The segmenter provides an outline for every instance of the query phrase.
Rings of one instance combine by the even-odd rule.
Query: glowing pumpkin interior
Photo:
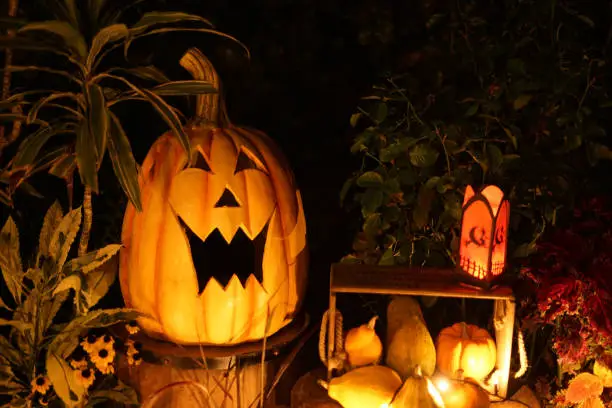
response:
[[[274,143],[263,133],[216,121],[217,111],[211,119],[210,106],[219,106],[216,94],[200,98],[198,111],[204,120],[186,129],[191,144],[190,161],[185,151],[173,135],[165,134],[152,147],[143,163],[140,174],[143,209],[138,213],[131,204],[126,211],[122,235],[124,248],[121,253],[120,278],[122,291],[126,304],[150,315],[138,321],[149,334],[185,344],[230,344],[261,339],[274,333],[290,322],[300,305],[306,282],[306,230],[301,198],[292,174]],[[198,50],[190,50],[181,63],[194,65],[209,75],[214,71],[210,63]]]
[[[502,190],[495,186],[487,186],[478,192],[468,185],[464,197],[459,256],[460,266],[464,272],[479,280],[490,280],[502,273],[505,267],[507,240],[507,231],[509,219],[509,203],[504,197]]]

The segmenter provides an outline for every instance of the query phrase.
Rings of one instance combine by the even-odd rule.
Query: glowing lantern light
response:
[[[461,237],[459,253],[459,264],[462,270],[476,280],[488,283],[504,271],[505,265],[507,242],[507,231],[509,219],[509,203],[505,198],[503,192],[498,187],[490,185],[483,188],[476,193],[470,185],[466,189],[463,204],[463,211],[461,227]]]

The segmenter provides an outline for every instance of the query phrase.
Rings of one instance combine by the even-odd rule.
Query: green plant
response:
[[[11,319],[0,319],[0,326],[10,326],[9,336],[0,336],[0,393],[12,397],[10,406],[31,406],[35,399],[45,397],[50,401],[57,397],[67,406],[86,406],[105,398],[114,398],[120,401],[134,400],[134,392],[115,379],[104,381],[96,387],[89,389],[77,381],[77,377],[67,360],[79,346],[80,335],[91,329],[111,326],[119,322],[132,320],[139,316],[137,312],[127,309],[91,310],[106,293],[116,278],[117,268],[104,268],[105,263],[115,256],[121,245],[109,245],[101,249],[89,252],[82,256],[68,260],[68,256],[81,224],[81,208],[77,208],[64,215],[60,206],[57,202],[47,211],[40,234],[38,251],[30,266],[22,265],[18,229],[10,217],[0,232],[0,267],[6,286],[12,297],[10,301],[0,299],[0,308],[12,314]],[[46,377],[53,388],[50,392]],[[73,306],[68,303],[71,297]]]
[[[464,187],[468,185],[497,184],[504,190],[511,203],[510,256],[521,257],[531,253],[545,225],[555,223],[560,210],[570,209],[574,198],[600,159],[612,159],[612,152],[604,139],[608,108],[612,106],[605,85],[609,79],[605,39],[600,40],[591,17],[596,11],[576,4],[556,1],[508,0],[499,2],[472,1],[440,5],[441,12],[432,11],[426,23],[428,44],[408,56],[409,66],[400,74],[391,76],[360,104],[359,110],[351,119],[351,124],[361,130],[350,150],[363,158],[362,166],[346,183],[341,193],[342,200],[351,190],[363,217],[363,226],[354,243],[354,252],[343,260],[372,263],[445,266],[454,264],[453,252],[456,248]]]
[[[137,166],[122,124],[114,110],[117,105],[129,101],[144,101],[149,103],[173,131],[185,149],[189,149],[189,140],[183,129],[179,112],[165,101],[162,97],[189,95],[216,92],[209,82],[200,80],[171,81],[155,66],[122,67],[107,63],[110,57],[121,50],[127,58],[130,45],[136,40],[158,34],[185,31],[209,33],[237,40],[214,29],[209,21],[196,15],[179,12],[148,12],[130,27],[120,22],[125,10],[143,1],[137,0],[118,7],[107,0],[90,0],[79,3],[69,0],[54,0],[47,2],[56,13],[56,20],[37,22],[24,22],[20,20],[10,20],[18,28],[16,37],[0,37],[0,46],[16,50],[25,50],[37,53],[49,53],[59,56],[62,62],[57,64],[11,66],[6,69],[13,73],[36,71],[52,75],[60,80],[54,89],[31,89],[11,96],[11,100],[21,102],[25,116],[14,119],[23,121],[27,125],[46,115],[50,118],[39,130],[24,137],[10,165],[11,170],[21,169],[23,181],[36,169],[35,162],[41,155],[50,154],[54,157],[48,165],[50,173],[71,181],[73,172],[77,168],[83,184],[94,192],[98,191],[97,172],[107,151],[119,182],[131,201],[137,208],[141,207],[137,178]],[[61,142],[51,141],[55,136],[68,134],[73,137]],[[197,23],[202,26],[176,27],[176,23]],[[51,151],[44,151],[44,146],[51,146]]]

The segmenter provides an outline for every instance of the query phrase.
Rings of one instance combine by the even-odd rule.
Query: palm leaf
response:
[[[81,180],[84,185],[91,187],[92,191],[98,194],[97,161],[95,143],[90,134],[88,124],[86,121],[82,121],[77,129],[76,134],[77,138],[76,143],[76,155],[77,163]]]
[[[209,81],[197,80],[184,80],[180,81],[173,81],[156,86],[151,91],[160,96],[188,96],[196,94],[202,94],[217,93],[218,91]]]
[[[109,123],[109,117],[103,90],[100,86],[94,83],[88,83],[84,90],[86,99],[88,102],[88,119],[89,131],[94,143],[96,153],[97,167],[101,164],[106,148]]]
[[[139,212],[142,208],[138,178],[137,165],[132,153],[129,140],[118,118],[112,113],[110,113],[111,121],[111,127],[109,145],[109,153],[112,163],[114,172],[122,188],[131,202]]]
[[[38,114],[40,110],[51,102],[60,99],[69,98],[78,102],[78,96],[71,92],[62,92],[60,93],[54,93],[46,97],[40,99],[33,104],[28,112],[26,124],[32,124],[37,118]]]
[[[114,24],[100,30],[93,39],[90,51],[87,57],[86,66],[89,71],[91,71],[95,64],[96,58],[106,44],[118,41],[128,36],[129,32],[127,26],[124,24]]]
[[[83,58],[87,55],[87,45],[81,33],[72,25],[64,21],[50,20],[51,21],[36,22],[28,24],[17,31],[21,33],[33,31],[44,31],[61,37],[65,44],[70,49],[80,57]],[[75,0],[65,0],[68,2],[72,2]],[[70,10],[69,13],[73,13]]]

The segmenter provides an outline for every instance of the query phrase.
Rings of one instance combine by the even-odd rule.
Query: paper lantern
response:
[[[490,185],[483,188],[476,193],[470,185],[466,188],[463,205],[463,212],[461,226],[461,238],[459,252],[459,264],[462,270],[473,279],[482,282],[488,283],[503,273],[505,267],[507,240],[507,233],[509,218],[509,204],[502,191],[498,187]]]

